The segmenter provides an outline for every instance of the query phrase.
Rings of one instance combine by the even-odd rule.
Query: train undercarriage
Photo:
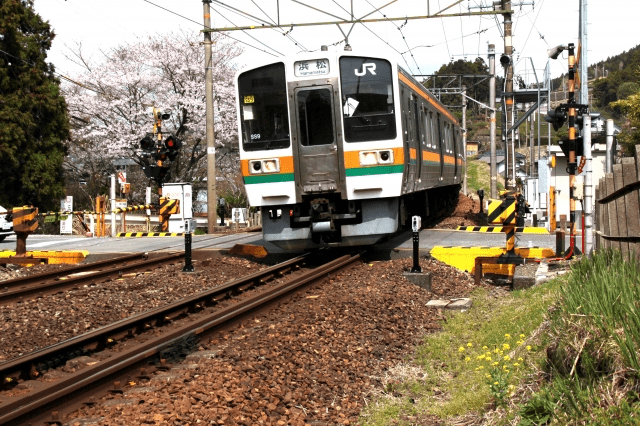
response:
[[[460,189],[460,185],[452,185],[417,192],[400,197],[366,199],[360,200],[342,200],[335,194],[320,194],[303,198],[303,202],[293,205],[272,206],[262,207],[263,239],[287,250],[304,250],[329,246],[363,246],[372,245],[387,237],[410,227],[412,215],[420,215],[424,224],[455,207]]]

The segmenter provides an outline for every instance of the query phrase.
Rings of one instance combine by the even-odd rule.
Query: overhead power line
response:
[[[186,20],[194,23],[200,26],[204,26],[203,24],[194,20],[179,14],[163,7],[152,2],[148,0],[142,0],[154,6],[164,10],[170,13],[180,17]],[[272,53],[260,48],[226,34],[225,36],[240,43],[273,56],[277,56]],[[213,28],[207,27],[206,30],[210,30]]]

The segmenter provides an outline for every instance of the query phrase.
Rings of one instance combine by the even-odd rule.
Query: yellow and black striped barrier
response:
[[[505,232],[504,227],[500,226],[461,226],[457,227],[458,231],[472,232],[487,233],[501,233]],[[516,227],[515,230],[517,233],[534,234],[550,234],[546,228],[538,227]]]
[[[487,215],[488,223],[503,225],[516,225],[517,200],[512,197],[508,197],[502,200],[494,199],[489,200],[488,212]]]
[[[49,212],[43,213],[39,215],[45,217],[45,223],[58,221],[59,220],[65,220],[68,215],[87,215],[104,214],[108,214],[112,213],[119,214],[125,212],[137,211],[139,210],[154,209],[154,210],[158,207],[154,205],[137,205],[124,208],[118,208],[114,210],[110,211],[101,212],[91,211],[71,211]]]
[[[29,257],[40,259],[47,259],[47,264],[77,264],[85,260],[89,252],[85,250],[80,250],[76,251],[26,251],[23,257],[28,259]],[[11,258],[16,256],[16,251],[10,250],[2,250],[0,253],[0,264],[4,258],[9,263],[11,263]],[[30,266],[36,263],[28,263],[28,260],[21,264],[26,266]]]
[[[460,270],[475,274],[475,259],[478,257],[498,257],[507,254],[507,247],[458,247],[436,246],[430,252],[431,256],[443,262]],[[525,259],[538,259],[552,257],[556,254],[552,248],[530,247],[515,247],[515,254]],[[483,272],[504,275],[513,275],[515,268],[515,264],[493,264],[484,266]]]
[[[115,237],[135,238],[138,237],[173,237],[184,236],[184,233],[157,232],[128,232],[126,233],[117,233]]]

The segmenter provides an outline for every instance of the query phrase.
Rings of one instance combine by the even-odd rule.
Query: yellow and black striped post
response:
[[[177,214],[180,212],[179,205],[179,200],[175,199],[171,199],[166,197],[160,197],[159,202],[159,217],[161,224],[161,232],[168,232],[168,221],[171,214]]]
[[[577,112],[574,106],[575,102],[574,98],[575,94],[575,67],[576,69],[574,50],[574,46],[571,42],[568,46],[568,105],[569,147],[570,149],[568,158],[567,169],[569,176],[569,191],[570,213],[570,249],[565,257],[570,258],[574,255],[576,238],[575,234],[576,218],[575,211],[576,205],[574,197],[574,189],[577,165],[576,156],[576,143],[577,137],[576,130],[576,118]]]
[[[488,222],[491,224],[501,224],[506,235],[506,244],[507,252],[513,252],[515,248],[515,234],[517,219],[517,199],[512,192],[504,192],[504,199],[499,200],[493,199],[489,200],[488,215]]]

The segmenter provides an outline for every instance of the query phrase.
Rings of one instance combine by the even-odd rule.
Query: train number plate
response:
[[[244,103],[246,104],[250,104],[255,102],[254,95],[245,95],[244,98]]]

